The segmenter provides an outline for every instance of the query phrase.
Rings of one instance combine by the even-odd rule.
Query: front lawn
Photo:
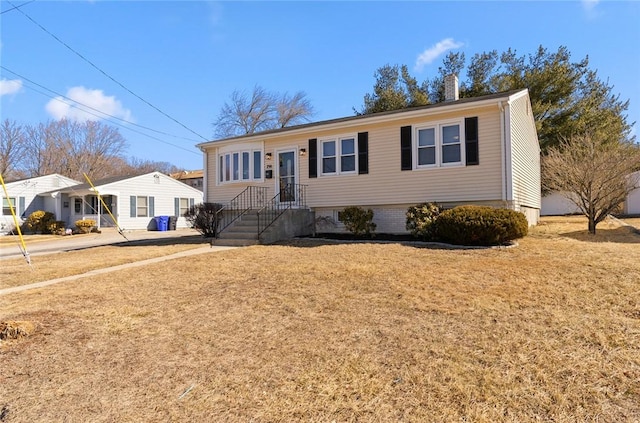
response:
[[[36,330],[30,336],[0,343],[0,411],[6,409],[5,421],[198,421],[311,422],[574,421],[640,421],[640,235],[613,223],[601,224],[595,237],[586,234],[586,219],[547,218],[514,248],[451,250],[387,243],[340,243],[301,239],[285,245],[249,247],[189,257],[0,297],[0,321],[15,320],[33,322]]]

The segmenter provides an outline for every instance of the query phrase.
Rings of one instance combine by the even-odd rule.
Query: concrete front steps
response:
[[[212,245],[221,246],[245,246],[261,244],[269,244],[283,240],[290,239],[297,236],[311,235],[313,233],[315,218],[315,213],[307,209],[291,209],[286,211],[264,232],[258,237],[258,219],[256,211],[247,213],[237,220],[230,226],[222,231],[217,238],[212,241]]]
[[[258,237],[258,218],[256,212],[249,212],[238,219],[229,227],[225,229],[219,234],[218,238],[212,241],[212,245],[227,246],[243,246],[256,245],[260,243]]]

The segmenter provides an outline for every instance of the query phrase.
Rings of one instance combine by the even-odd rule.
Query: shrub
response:
[[[437,220],[437,230],[439,238],[447,242],[462,245],[498,245],[525,236],[528,231],[528,223],[524,214],[508,209],[495,208],[483,206],[460,206],[441,213]]]
[[[223,205],[218,203],[201,203],[190,207],[184,214],[184,216],[190,225],[205,237],[211,238],[216,237],[218,229],[219,220],[221,219],[223,212],[218,213],[223,207]]]
[[[372,222],[374,213],[371,209],[365,211],[363,208],[356,206],[351,206],[344,209],[340,214],[340,221],[342,221],[348,231],[357,236],[367,235],[368,236],[372,236],[376,228],[376,224]]]
[[[84,220],[79,220],[75,222],[75,225],[80,233],[90,233],[96,225],[96,221],[92,219],[82,219]]]
[[[52,221],[48,226],[48,231],[53,234],[60,235],[64,235],[66,223],[63,221]]]
[[[442,211],[442,208],[436,203],[421,203],[417,205],[409,207],[406,213],[406,229],[415,237],[420,238],[426,241],[431,241],[436,239],[437,227],[436,222],[438,217]]]
[[[37,232],[46,233],[50,233],[49,226],[55,219],[54,213],[39,210],[35,211],[28,216],[25,222],[30,229]]]

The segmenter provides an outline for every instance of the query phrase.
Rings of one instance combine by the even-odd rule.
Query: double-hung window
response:
[[[334,139],[324,140],[321,141],[322,149],[321,148],[322,155],[321,166],[323,175],[333,175],[349,173],[356,173],[356,156],[356,138],[353,136],[346,136]]]
[[[433,167],[457,165],[462,164],[464,152],[462,140],[462,126],[460,122],[451,122],[427,126],[418,126],[416,129],[416,141],[415,145],[416,153],[416,164],[418,168],[425,167]]]
[[[138,196],[136,199],[136,216],[139,217],[147,217],[149,216],[148,207],[148,197],[144,196]]]
[[[218,183],[242,182],[262,180],[262,150],[242,150],[223,153],[219,154],[218,165]]]
[[[11,208],[13,208],[13,210],[17,215],[16,204],[16,197],[11,197],[7,198],[3,198],[2,205],[2,215],[9,216],[11,216]]]
[[[188,198],[179,198],[178,202],[179,206],[178,208],[179,212],[178,216],[183,216],[187,213],[189,209],[190,199]]]

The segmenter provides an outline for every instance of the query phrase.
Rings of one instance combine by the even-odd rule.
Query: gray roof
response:
[[[376,117],[399,114],[414,111],[435,109],[447,106],[457,105],[477,102],[508,97],[515,94],[523,91],[525,89],[518,89],[505,92],[496,93],[483,96],[464,98],[454,101],[450,101],[402,109],[362,115],[351,116],[307,123],[288,127],[269,130],[243,135],[210,141],[197,144],[198,147],[213,142],[220,142],[234,140],[240,140],[246,138],[264,135],[282,133],[295,130],[331,124],[347,122]]]

